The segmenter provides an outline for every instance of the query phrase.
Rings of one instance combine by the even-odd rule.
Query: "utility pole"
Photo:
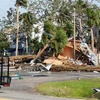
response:
[[[17,26],[16,39],[16,57],[18,54],[18,40],[19,28],[19,7],[17,3],[16,5],[16,15],[17,13],[16,18],[17,16],[16,21]]]
[[[76,15],[75,14],[75,7],[74,9],[74,46],[73,44],[74,52],[74,60],[75,58],[75,52],[76,44],[75,42],[76,38],[75,40],[76,33],[75,20]]]

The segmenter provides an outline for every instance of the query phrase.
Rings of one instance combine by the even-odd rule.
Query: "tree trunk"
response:
[[[16,15],[17,13],[16,18],[17,16],[16,21],[17,26],[16,39],[16,57],[18,54],[18,40],[19,28],[19,7],[20,6],[16,5]]]
[[[27,34],[26,35],[26,52],[28,55],[28,45]]]
[[[41,55],[44,51],[49,45],[50,41],[44,46],[45,47],[41,50],[39,50],[38,54],[35,56],[37,57],[35,57],[33,62],[34,62],[38,59],[37,58],[41,56]]]
[[[91,29],[91,48],[94,53],[94,40],[93,31],[93,27],[91,27],[90,31]]]

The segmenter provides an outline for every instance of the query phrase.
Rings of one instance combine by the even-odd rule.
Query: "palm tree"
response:
[[[16,0],[16,22],[17,26],[16,39],[16,57],[18,54],[18,39],[19,27],[19,6],[26,7],[27,7],[27,2],[29,1],[25,0]]]
[[[26,38],[26,53],[28,53],[28,43],[27,39],[32,36],[30,36],[31,34],[29,33],[32,33],[33,25],[35,21],[35,18],[32,13],[28,11],[29,12],[23,13],[20,17],[20,21],[21,21],[23,25],[22,24],[21,30],[24,34],[25,32]]]

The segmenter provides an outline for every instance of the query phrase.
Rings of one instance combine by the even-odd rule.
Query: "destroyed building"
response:
[[[73,39],[72,39],[68,41],[68,43],[63,50],[63,53],[61,53],[62,56],[67,57],[67,60],[73,59],[73,60],[78,60],[85,64],[89,65],[93,65],[97,66],[98,64],[98,62],[97,55],[93,52],[92,51],[87,44],[83,42],[80,40],[75,40],[76,47],[75,48],[75,59],[74,58],[74,47],[73,42],[74,44]]]

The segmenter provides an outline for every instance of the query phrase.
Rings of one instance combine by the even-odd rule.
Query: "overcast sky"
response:
[[[14,8],[15,6],[14,7],[15,3],[16,0],[0,0],[0,18],[5,17],[7,13],[7,12],[11,6],[12,7]],[[21,10],[22,11],[23,11],[22,7]]]
[[[15,1],[16,0],[1,0],[0,3],[0,17],[1,19],[4,15],[5,17],[7,13],[6,13],[9,9],[10,7],[14,7]]]
[[[6,13],[9,9],[10,7],[14,7],[15,3],[16,0],[0,0],[0,18],[4,17],[4,15],[5,17],[7,13]],[[20,10],[23,11],[23,9]]]

